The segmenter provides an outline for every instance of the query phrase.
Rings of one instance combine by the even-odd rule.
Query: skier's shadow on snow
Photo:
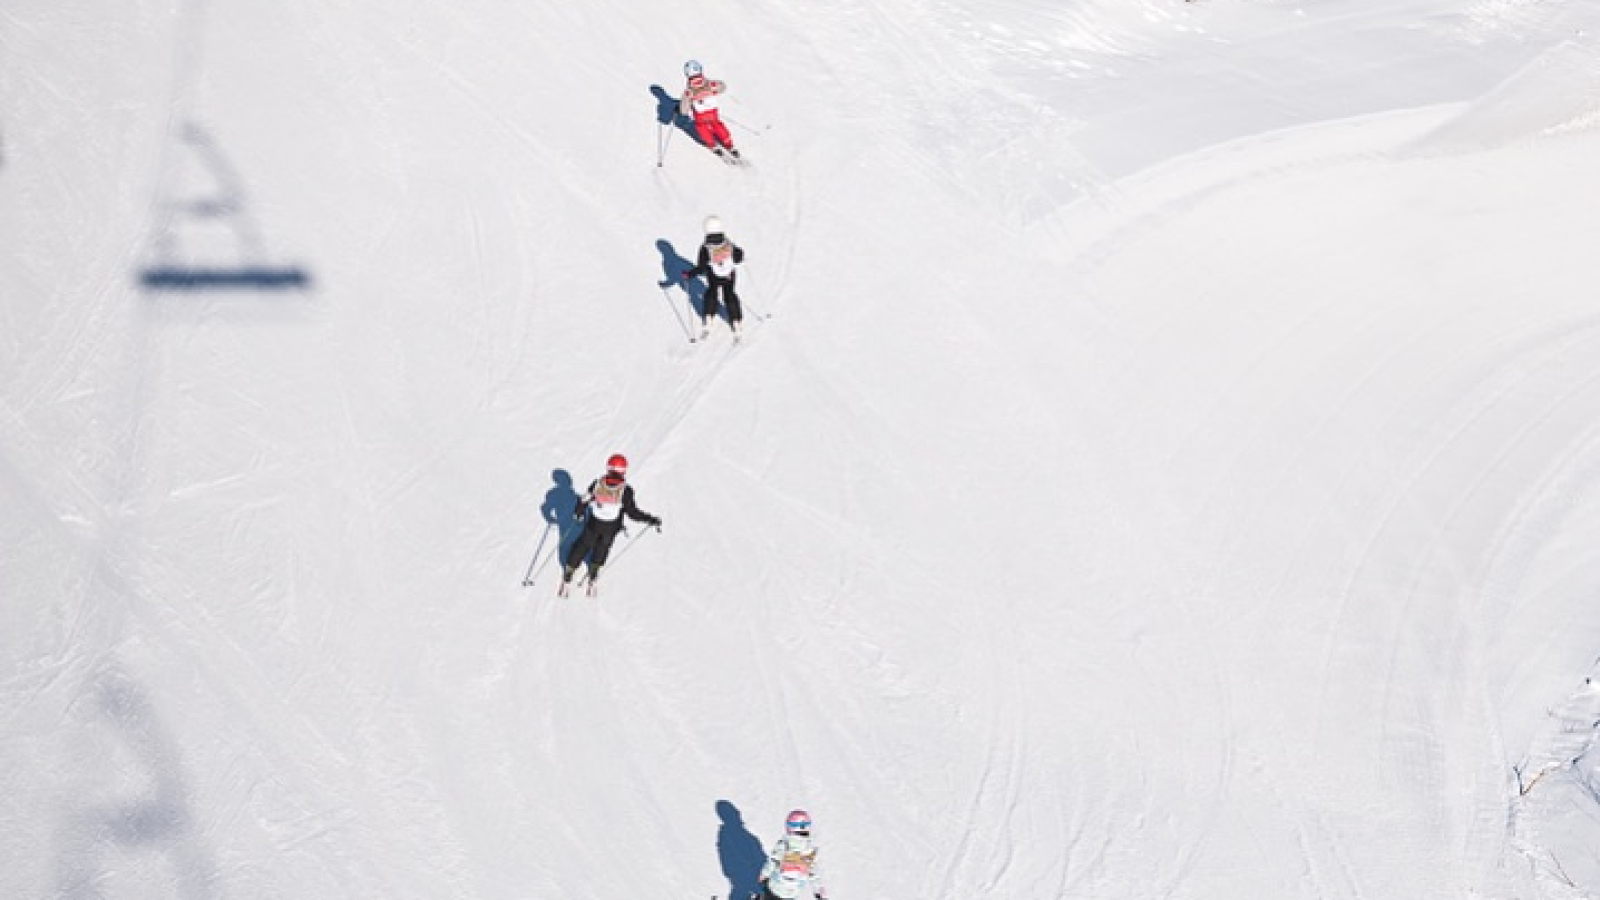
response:
[[[694,266],[693,262],[680,256],[669,241],[662,239],[656,242],[656,247],[661,256],[661,264],[663,279],[658,285],[663,288],[667,288],[674,284],[681,286],[689,299],[694,316],[703,316],[705,287],[700,279],[682,279],[682,273]]]
[[[759,876],[766,859],[766,854],[759,840],[745,827],[740,810],[729,801],[719,800],[716,804],[716,812],[721,821],[716,840],[718,856],[722,870],[728,881],[727,900],[745,900],[760,891]]]
[[[565,469],[554,469],[551,476],[554,484],[546,494],[540,509],[541,515],[548,524],[555,526],[559,537],[556,555],[558,560],[564,560],[567,551],[579,534],[578,521],[575,515],[575,509],[579,498],[573,488],[571,475]]]
[[[652,94],[657,99],[657,124],[674,126],[682,131],[698,143],[699,138],[692,125],[692,121],[680,114],[679,98],[671,95],[661,85],[652,85],[650,89]]]

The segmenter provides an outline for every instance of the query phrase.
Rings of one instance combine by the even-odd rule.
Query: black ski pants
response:
[[[612,545],[623,524],[621,517],[612,521],[605,521],[591,516],[586,519],[581,534],[568,551],[565,563],[566,568],[573,569],[582,564],[587,556],[591,569],[598,570],[606,562]]]
[[[735,283],[737,276],[736,272],[726,278],[712,274],[707,276],[708,285],[703,302],[703,315],[705,319],[715,318],[719,308],[719,300],[727,306],[729,323],[738,323],[742,321],[742,305],[735,289]]]

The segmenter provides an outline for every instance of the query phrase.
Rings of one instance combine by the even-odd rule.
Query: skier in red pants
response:
[[[680,103],[680,111],[686,116],[691,116],[701,143],[710,148],[718,155],[728,157],[737,162],[740,158],[739,151],[734,148],[732,139],[727,127],[721,120],[718,110],[721,95],[727,89],[724,82],[708,79],[704,74],[702,65],[698,61],[690,60],[684,67],[687,84]]]

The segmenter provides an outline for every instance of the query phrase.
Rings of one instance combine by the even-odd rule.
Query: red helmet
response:
[[[607,460],[607,471],[619,474],[625,474],[628,466],[628,461],[622,454],[614,454]]]

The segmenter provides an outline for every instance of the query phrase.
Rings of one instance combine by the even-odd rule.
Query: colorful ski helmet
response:
[[[719,217],[715,215],[711,215],[706,217],[704,221],[704,234],[711,235],[715,234],[719,235],[725,233],[722,223]]]
[[[790,834],[808,834],[812,825],[811,817],[804,809],[795,809],[788,814],[785,823],[786,832]]]
[[[684,74],[686,78],[693,78],[703,75],[703,66],[699,61],[691,59],[684,64]]]
[[[607,460],[607,471],[618,474],[625,474],[628,466],[628,461],[622,454],[614,454]]]

